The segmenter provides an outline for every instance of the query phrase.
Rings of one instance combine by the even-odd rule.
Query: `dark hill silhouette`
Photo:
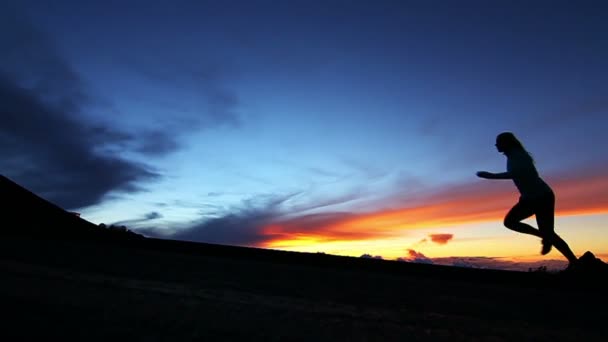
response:
[[[608,278],[608,264],[604,262],[598,258],[591,252],[587,251],[580,257],[574,265],[572,265],[562,272],[562,275],[580,280],[590,280],[592,281],[600,277]]]
[[[352,341],[380,340],[385,341],[486,341],[605,341],[607,329],[602,315],[588,315],[590,304],[600,308],[608,304],[601,271],[606,265],[590,253],[584,254],[579,265],[561,274],[476,269],[329,255],[321,253],[303,253],[149,238],[97,226],[43,199],[4,177],[0,177],[3,222],[0,228],[0,301],[11,322],[2,333],[10,340],[31,340],[73,337],[78,340],[105,341],[110,339],[149,340]]]
[[[543,272],[526,273],[488,269],[464,268],[448,266],[423,264],[330,255],[322,253],[312,253],[290,252],[257,248],[233,246],[164,239],[146,238],[123,227],[119,229],[107,228],[103,225],[96,225],[46,200],[0,174],[0,198],[4,204],[1,208],[2,218],[2,226],[0,236],[8,237],[12,236],[31,239],[100,242],[106,243],[111,242],[127,246],[133,250],[151,250],[164,253],[188,255],[199,255],[228,258],[255,260],[287,264],[300,264],[332,268],[368,270],[386,273],[404,273],[435,278],[453,277],[481,281],[513,282],[518,283],[531,279],[552,279],[556,275]],[[563,277],[577,280],[603,278],[608,278],[608,265],[595,257],[591,252],[586,252],[577,264],[562,273]],[[28,257],[43,257],[36,251],[37,247],[32,250]],[[569,286],[570,281],[552,284],[558,286]]]
[[[67,211],[35,194],[4,176],[0,174],[0,208],[2,227],[0,231],[0,236],[17,236],[71,239],[102,240],[131,239],[143,238],[143,236],[127,230],[110,229],[103,226],[98,226],[81,218],[77,215]]]

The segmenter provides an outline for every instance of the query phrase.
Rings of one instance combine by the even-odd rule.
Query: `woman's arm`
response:
[[[479,171],[478,173],[477,171],[477,176],[481,178],[492,179],[512,179],[512,176],[510,172],[497,173],[493,173],[484,171]]]

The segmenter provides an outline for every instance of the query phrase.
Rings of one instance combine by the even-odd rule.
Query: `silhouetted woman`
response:
[[[568,260],[571,264],[578,260],[565,241],[554,232],[555,195],[549,185],[539,176],[532,157],[525,149],[520,141],[510,132],[505,132],[498,135],[496,139],[496,149],[507,157],[507,172],[499,173],[492,173],[484,171],[477,172],[478,177],[489,179],[512,179],[521,195],[518,203],[509,211],[504,220],[504,225],[510,229],[522,233],[536,236],[542,239],[541,255],[547,255],[554,245]],[[537,229],[521,221],[531,216],[535,214],[538,227]]]

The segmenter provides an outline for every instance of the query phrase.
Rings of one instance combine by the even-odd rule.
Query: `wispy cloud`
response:
[[[223,244],[247,246],[256,246],[262,244],[264,240],[273,238],[271,233],[264,230],[270,223],[283,215],[282,209],[285,202],[297,195],[296,192],[283,195],[260,195],[242,201],[240,205],[222,213],[218,213],[218,217],[209,217],[205,216],[184,228],[174,232],[170,237],[174,239]],[[165,236],[164,232],[151,228],[138,230],[145,235],[154,236]]]
[[[123,225],[129,226],[129,228],[137,227],[137,226],[142,224],[146,224],[152,221],[162,218],[163,216],[161,213],[157,212],[153,211],[155,212],[150,212],[146,214],[141,217],[133,219],[120,221],[113,223],[112,225],[120,226]]]
[[[424,254],[413,249],[407,249],[408,255],[409,256],[401,258],[397,258],[398,261],[407,261],[419,263],[432,264],[434,263],[433,260],[424,255]]]
[[[353,238],[377,238],[397,236],[408,230],[426,228],[452,226],[471,223],[501,221],[505,214],[517,202],[517,195],[512,184],[504,183],[500,184],[483,182],[457,185],[447,188],[429,192],[425,196],[405,201],[405,206],[396,209],[362,214],[356,213],[330,213],[313,216],[294,217],[288,221],[275,221],[268,229],[273,232],[273,236],[280,236],[294,244],[299,238],[306,240],[312,237],[316,239],[349,240]],[[581,172],[554,178],[553,185],[558,197],[558,215],[566,215],[608,212],[608,176],[599,171],[589,173]],[[435,243],[446,243],[454,236],[449,234],[428,237]],[[281,241],[271,241],[269,245],[276,246]]]
[[[559,174],[552,177],[548,177],[549,182],[553,185],[556,192],[556,209],[559,215],[569,215],[599,213],[603,213],[608,212],[608,182],[607,165],[602,164],[582,170],[576,170],[575,172]]]
[[[501,221],[506,213],[517,200],[517,194],[512,184],[481,181],[474,183],[457,185],[428,192],[415,198],[400,200],[401,207],[389,210],[378,210],[365,213],[345,211],[306,212],[312,208],[323,208],[323,203],[304,205],[293,205],[293,200],[302,196],[302,192],[296,192],[285,195],[256,196],[231,209],[212,218],[203,218],[189,229],[176,234],[175,238],[219,243],[247,245],[270,248],[294,248],[329,242],[342,242],[383,239],[401,237],[409,231],[439,227],[457,226],[471,223]],[[600,172],[580,172],[552,178],[552,182],[558,198],[558,215],[608,212],[608,177]],[[419,244],[431,242],[442,245],[454,240],[454,233],[434,233],[423,239]],[[350,196],[327,200],[325,204],[339,203],[357,199]]]
[[[216,127],[225,126],[237,127],[242,123],[238,110],[240,99],[237,93],[228,84],[228,76],[231,72],[227,64],[223,62],[215,62],[208,58],[200,58],[194,63],[190,61],[166,60],[159,56],[147,56],[144,60],[140,57],[125,56],[116,63],[123,67],[149,84],[159,88],[163,93],[170,94],[177,93],[181,95],[176,98],[159,97],[152,94],[146,94],[138,97],[138,101],[163,109],[159,111],[161,116],[156,121],[163,124],[157,129],[165,129],[169,126],[174,135],[179,135]],[[170,111],[171,115],[163,114]]]

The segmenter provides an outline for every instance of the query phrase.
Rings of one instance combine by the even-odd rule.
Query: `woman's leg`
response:
[[[575,262],[577,258],[568,245],[561,237],[554,232],[554,224],[555,200],[553,196],[550,196],[538,204],[536,215],[536,220],[543,239],[543,246],[547,243],[554,246],[559,251],[571,262]]]
[[[505,227],[518,232],[526,234],[533,235],[538,237],[542,237],[539,230],[525,223],[521,222],[523,220],[530,217],[535,214],[533,207],[525,202],[520,200],[508,213],[505,217],[504,222]]]

